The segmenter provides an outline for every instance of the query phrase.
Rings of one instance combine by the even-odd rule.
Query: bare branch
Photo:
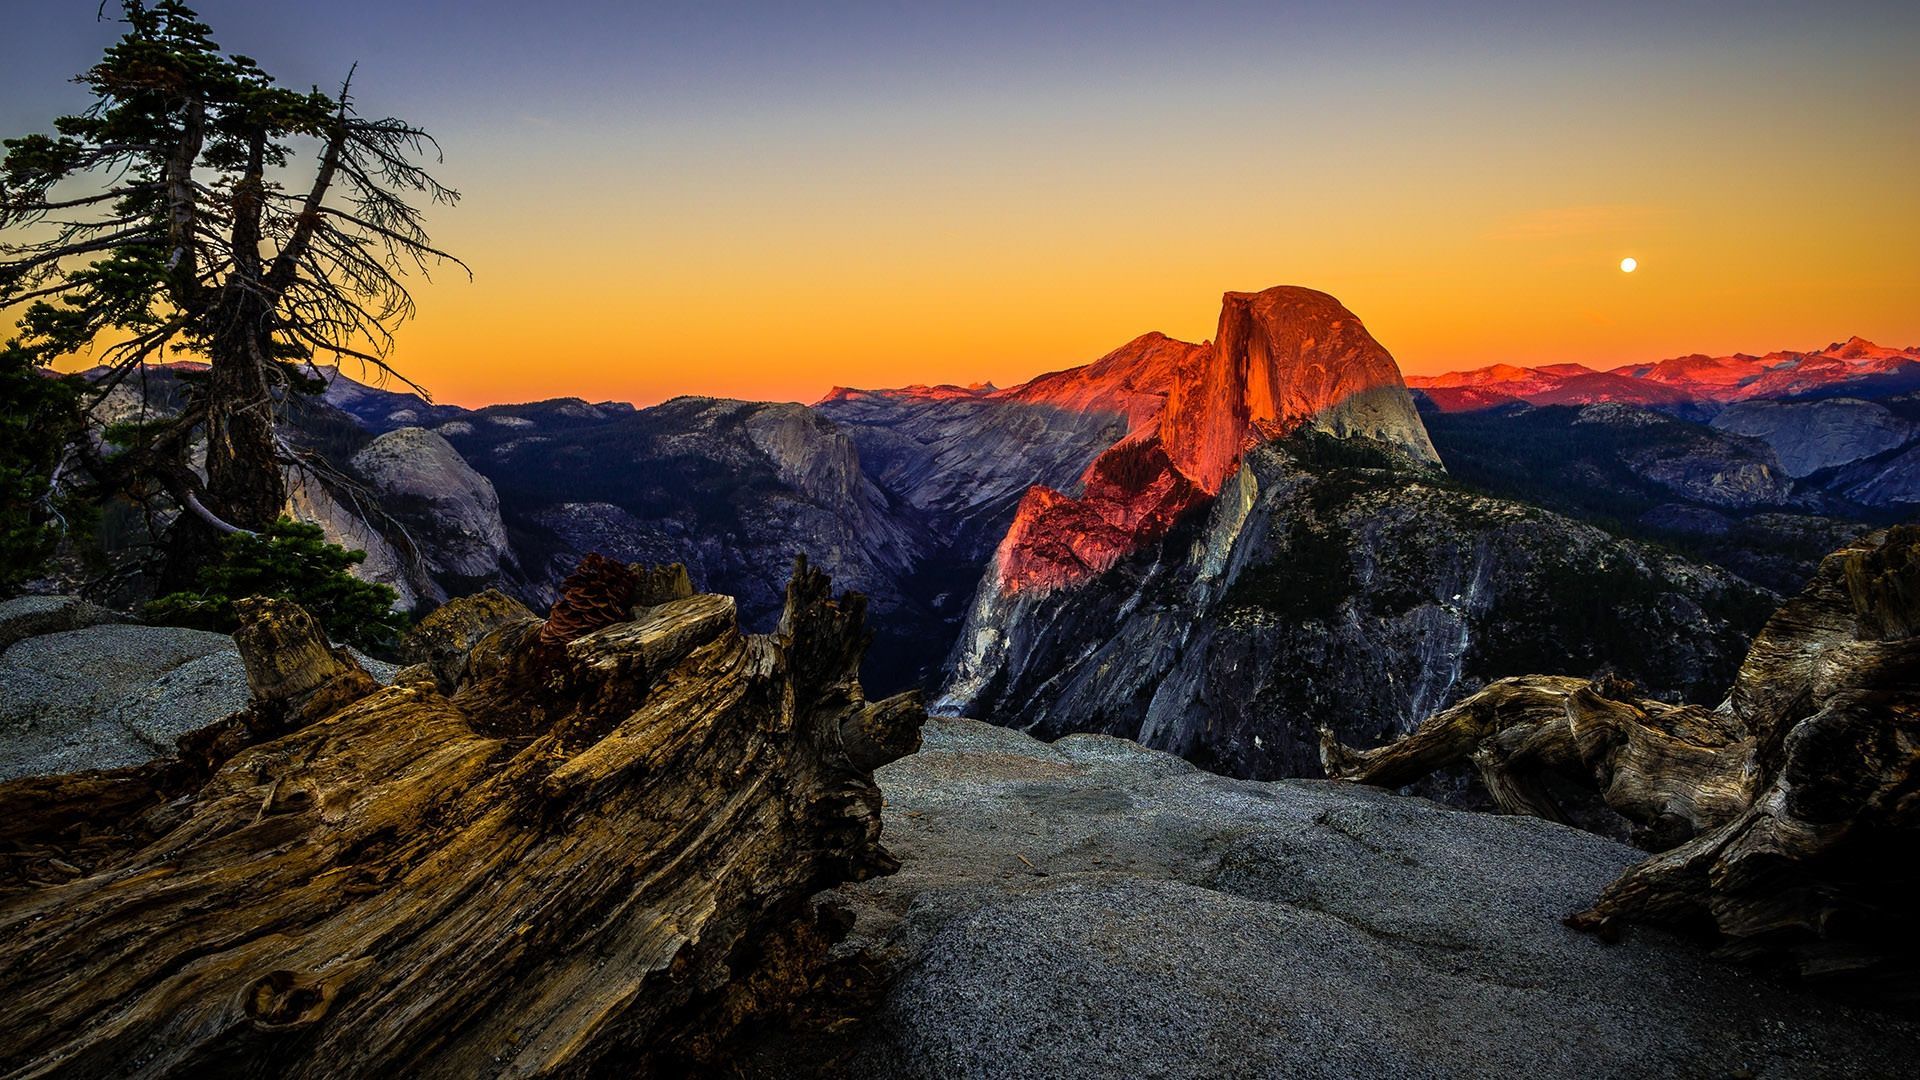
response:
[[[429,255],[454,264],[466,271],[471,279],[471,267],[462,260],[415,237],[407,235],[333,208],[322,206],[318,212],[348,221],[380,236],[412,252],[422,255]]]
[[[185,507],[217,531],[227,535],[239,535],[256,536],[254,532],[229,523],[208,509],[193,490],[189,488],[182,491],[179,496]]]
[[[24,222],[29,219],[24,215],[37,215],[59,210],[96,205],[123,199],[134,193],[145,190],[160,190],[163,185],[156,183],[145,183],[124,187],[120,187],[95,195],[57,201],[24,202],[20,203],[0,202],[0,220]]]
[[[340,117],[328,136],[319,167],[292,234],[273,262],[265,277],[268,288],[275,292],[282,291],[290,283],[320,218],[319,211],[332,184],[347,137],[347,128],[345,123],[347,86],[343,86],[341,93]]]

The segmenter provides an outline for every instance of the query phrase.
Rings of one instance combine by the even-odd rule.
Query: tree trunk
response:
[[[1321,730],[1321,761],[1329,777],[1389,787],[1406,786],[1441,768],[1471,762],[1499,810],[1594,828],[1603,816],[1623,818],[1633,843],[1659,851],[1732,819],[1751,802],[1753,779],[1745,773],[1754,742],[1735,717],[1700,708],[1632,698],[1630,684],[1555,676],[1526,676],[1503,679],[1429,719],[1407,737],[1373,750],[1355,751],[1340,745],[1329,730]]]
[[[867,706],[855,676],[863,635],[858,597],[828,598],[824,576],[798,566],[779,635],[742,634],[729,597],[649,595],[602,564],[571,580],[550,624],[495,606],[434,642],[477,638],[451,696],[424,665],[384,690],[322,641],[305,613],[279,600],[251,605],[240,641],[257,695],[254,707],[191,741],[205,761],[0,785],[0,841],[12,851],[13,893],[0,898],[0,1073],[84,1076],[575,1076],[598,1070],[665,1075],[719,1067],[726,1030],[805,991],[834,936],[806,901],[822,887],[893,869],[879,842],[881,801],[869,769],[917,746],[920,709],[912,697]],[[620,611],[606,606],[609,589],[632,597]]]
[[[273,522],[285,509],[287,496],[276,439],[276,405],[269,380],[271,341],[267,328],[271,315],[264,302],[247,290],[235,288],[215,319],[225,328],[213,338],[206,391],[207,481],[211,510],[240,528],[258,530]]]
[[[204,387],[206,509],[228,526],[249,531],[262,531],[287,510],[287,493],[277,437],[277,407],[269,377],[271,337],[267,329],[272,313],[253,291],[237,284],[229,287],[213,319],[220,328],[209,344],[209,369]],[[196,588],[199,569],[218,560],[225,532],[195,513],[181,513],[169,532],[167,559],[161,582],[162,591]]]
[[[246,167],[231,192],[229,246],[233,267],[211,316],[214,329],[209,346],[210,369],[204,393],[207,511],[231,527],[253,531],[264,529],[286,510],[287,494],[276,437],[277,413],[270,380],[274,313],[260,252],[268,136],[263,127],[249,134]],[[183,514],[171,537],[166,587],[190,588],[199,569],[217,558],[222,531],[198,514]]]
[[[1586,775],[1609,807],[1638,824],[1647,846],[1670,849],[1629,870],[1569,925],[1611,936],[1636,921],[1703,929],[1726,956],[1783,964],[1808,977],[1838,979],[1908,1003],[1920,998],[1920,947],[1913,936],[1911,871],[1920,859],[1920,526],[1895,526],[1829,554],[1803,592],[1778,610],[1754,641],[1724,705],[1714,711],[1631,698],[1628,686],[1543,676],[1503,680],[1425,722],[1404,740],[1371,751],[1351,751],[1323,732],[1323,759],[1330,777],[1397,786],[1465,757],[1475,761],[1503,809],[1556,818],[1559,807],[1540,793],[1543,774]]]

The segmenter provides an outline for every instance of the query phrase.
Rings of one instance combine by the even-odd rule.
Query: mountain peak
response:
[[[1441,411],[1473,411],[1516,399],[1537,405],[1576,404],[1617,401],[1663,408],[1845,392],[1876,397],[1913,388],[1920,359],[1920,349],[1888,348],[1857,335],[1813,351],[1779,350],[1760,355],[1737,352],[1723,357],[1697,352],[1656,361],[1628,364],[1601,371],[1568,363],[1515,368],[1504,364],[1409,379]]]
[[[1129,437],[1151,432],[1161,418],[1170,388],[1191,377],[1203,361],[1208,347],[1179,341],[1157,331],[1138,336],[1090,364],[1041,375],[1020,386],[995,393],[1002,400],[1078,412],[1119,414],[1126,417]]]
[[[1138,547],[1166,533],[1184,513],[1216,495],[1249,448],[1309,425],[1340,437],[1363,436],[1388,442],[1423,460],[1439,462],[1394,360],[1336,298],[1316,290],[1285,285],[1257,292],[1226,292],[1213,344],[1193,345],[1155,334],[1143,335],[1088,367],[1043,377],[1014,392],[1029,400],[1085,401],[1085,395],[1111,401],[1122,387],[1137,397],[1160,391],[1166,401],[1151,428],[1136,411],[1128,437],[1095,459],[1083,476],[1084,493],[1078,499],[1044,487],[1029,490],[998,553],[999,585],[1008,592],[1057,588],[1101,572]]]
[[[1831,344],[1821,351],[1826,355],[1845,360],[1873,360],[1888,359],[1905,355],[1902,350],[1880,346],[1869,340],[1854,334],[1845,341]]]
[[[870,390],[836,385],[814,403],[814,407],[833,403],[872,400],[895,401],[936,401],[982,397],[995,393],[998,389],[990,382],[979,382],[963,386],[948,384],[931,385],[915,384],[894,388]]]
[[[1298,286],[1279,286],[1256,292],[1225,293],[1214,345],[1198,378],[1173,384],[1158,432],[1173,465],[1209,493],[1217,491],[1248,446],[1285,435],[1309,423],[1339,435],[1360,434],[1396,444],[1423,460],[1438,461],[1396,364],[1351,311],[1327,293]]]

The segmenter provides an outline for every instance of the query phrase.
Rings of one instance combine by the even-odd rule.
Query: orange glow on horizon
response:
[[[1197,342],[1213,336],[1221,293],[1294,283],[1330,292],[1358,314],[1407,374],[1432,374],[1492,364],[1584,363],[1599,368],[1686,354],[1814,348],[1855,334],[1892,346],[1920,345],[1920,262],[1904,255],[1920,246],[1920,227],[1845,220],[1838,205],[1828,221],[1780,221],[1757,231],[1732,211],[1696,219],[1623,210],[1570,215],[1584,224],[1564,231],[1541,224],[1570,216],[1565,211],[1507,216],[1489,208],[1478,222],[1447,217],[1347,235],[1327,224],[1316,236],[1276,224],[1234,238],[1224,253],[1176,212],[1124,239],[1102,237],[1093,224],[1021,229],[1005,244],[948,233],[946,245],[907,251],[907,222],[868,226],[880,236],[762,236],[757,248],[651,227],[641,256],[619,257],[628,240],[573,247],[510,236],[492,238],[462,210],[445,216],[450,245],[475,265],[475,281],[447,273],[416,286],[421,316],[401,330],[393,364],[444,402],[469,406],[564,396],[651,404],[682,394],[811,402],[836,385],[876,388],[918,383],[1018,383],[1044,372],[1089,362],[1147,330]],[[1628,231],[1641,267],[1621,274],[1615,255]],[[1839,263],[1821,256],[1830,249],[1855,254]]]
[[[471,405],[563,396],[655,403],[679,393],[812,402],[832,387],[990,381],[1003,386],[1094,359],[1147,330],[1195,342],[1213,335],[1222,293],[1293,283],[1329,292],[1357,314],[1408,375],[1509,364],[1577,362],[1601,368],[1686,354],[1814,348],[1855,334],[1892,346],[1920,346],[1920,142],[1910,130],[1920,76],[1897,26],[1808,12],[1725,27],[1717,17],[1585,11],[1570,25],[1475,25],[1410,9],[1389,19],[1313,29],[1289,14],[1258,34],[1189,13],[1115,43],[1089,35],[1119,16],[1090,12],[1064,52],[1007,52],[1035,38],[996,31],[936,64],[841,39],[872,24],[858,19],[798,50],[752,50],[726,70],[666,39],[651,66],[583,22],[543,67],[519,69],[521,20],[491,69],[448,51],[445,87],[391,56],[366,68],[365,101],[428,124],[447,152],[440,174],[466,198],[428,216],[435,241],[473,266],[416,286],[420,317],[400,331],[394,365],[448,403]],[[703,45],[723,59],[752,25],[731,25]],[[805,71],[750,80],[772,56],[802,64]],[[566,59],[606,44],[599,68]]]
[[[1687,354],[1815,348],[1855,334],[1893,346],[1920,345],[1920,213],[1888,214],[1912,196],[1900,177],[1920,168],[1920,144],[1906,145],[1870,174],[1850,173],[1848,198],[1836,198],[1824,174],[1729,187],[1717,162],[1637,181],[1605,176],[1638,200],[1515,210],[1555,186],[1535,179],[1488,183],[1469,153],[1424,186],[1344,190],[1348,177],[1286,178],[1278,171],[1232,183],[1180,176],[1115,176],[1091,196],[953,202],[904,180],[876,193],[755,189],[755,212],[743,214],[740,195],[644,205],[610,216],[604,207],[562,209],[546,231],[489,228],[508,208],[468,204],[442,218],[441,234],[476,267],[474,283],[448,277],[420,290],[422,318],[403,332],[397,363],[446,401],[465,405],[563,395],[653,403],[682,393],[810,402],[832,387],[992,381],[1003,386],[1092,360],[1148,330],[1195,342],[1213,335],[1221,294],[1295,283],[1330,292],[1358,314],[1409,375],[1494,364],[1583,363],[1602,368]],[[1271,211],[1251,214],[1239,194],[1273,184]],[[1634,251],[1638,272],[1620,273],[1621,251]]]

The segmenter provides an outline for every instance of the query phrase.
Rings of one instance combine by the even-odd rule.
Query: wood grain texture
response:
[[[606,624],[610,569],[593,567],[593,595],[573,605],[566,635],[509,613],[445,637],[478,636],[468,657],[435,665],[461,678],[451,695],[428,677],[381,689],[321,641],[297,608],[273,602],[251,606],[239,641],[264,674],[251,713],[223,722],[232,753],[123,775],[85,774],[0,787],[13,878],[0,903],[0,1073],[8,1076],[573,1076],[609,1069],[637,1076],[711,1065],[729,1028],[805,991],[832,936],[805,901],[821,888],[893,869],[879,842],[881,800],[870,769],[915,748],[923,711],[911,696],[869,705],[856,681],[864,608],[857,597],[830,598],[826,578],[800,562],[778,634],[742,634],[726,596],[668,596]],[[289,668],[292,656],[327,669],[324,679]],[[843,738],[859,732],[854,761]]]
[[[1433,717],[1404,739],[1373,750],[1352,750],[1323,733],[1322,754],[1329,776],[1396,787],[1460,760],[1472,760],[1503,810],[1562,818],[1545,778],[1585,777],[1607,806],[1636,824],[1636,838],[1661,853],[1629,870],[1568,924],[1611,937],[1636,922],[1704,930],[1727,956],[1782,965],[1810,978],[1841,980],[1892,1000],[1920,1003],[1920,946],[1912,932],[1914,904],[1909,879],[1920,847],[1920,526],[1895,526],[1830,553],[1805,589],[1779,609],[1754,641],[1724,704],[1715,710],[1645,701],[1617,682],[1536,676],[1502,680]]]

